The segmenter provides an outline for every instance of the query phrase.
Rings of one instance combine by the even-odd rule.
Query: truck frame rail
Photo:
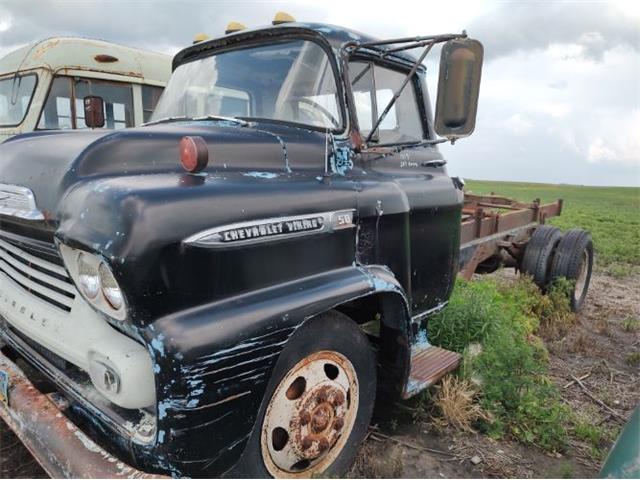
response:
[[[545,223],[547,219],[561,214],[563,203],[562,198],[550,203],[542,204],[539,199],[529,203],[519,201],[496,195],[480,195],[465,193],[461,227],[459,270],[460,276],[469,280],[475,272],[484,273],[495,270],[499,264],[518,268],[525,247],[535,227]]]

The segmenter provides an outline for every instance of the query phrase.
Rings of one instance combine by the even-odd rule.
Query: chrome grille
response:
[[[39,220],[43,219],[42,213],[37,209],[34,196],[31,190],[25,187],[5,184],[0,184],[0,214],[12,216],[20,218],[35,220]]]
[[[27,292],[57,308],[66,312],[70,312],[76,295],[76,290],[66,271],[63,266],[57,250],[53,245],[0,231],[0,272],[10,278],[14,283]]]

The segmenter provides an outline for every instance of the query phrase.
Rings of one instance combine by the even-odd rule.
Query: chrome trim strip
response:
[[[354,227],[354,221],[355,209],[344,210],[283,217],[277,217],[224,225],[205,230],[195,234],[183,240],[184,244],[210,248],[215,248],[262,243],[270,241],[304,236],[313,234],[324,233]]]
[[[43,220],[44,216],[41,211],[37,209],[34,194],[29,188],[15,185],[4,184],[0,184],[0,214],[10,216],[16,217],[28,220]]]
[[[449,302],[445,301],[426,311],[420,313],[416,315],[411,318],[412,323],[416,323],[423,320],[429,316],[437,313],[443,309],[447,306]]]

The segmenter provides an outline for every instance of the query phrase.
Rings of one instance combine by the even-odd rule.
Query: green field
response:
[[[562,216],[551,219],[550,223],[564,230],[577,227],[587,230],[592,234],[597,258],[597,265],[614,274],[624,274],[640,265],[640,187],[596,187],[508,182],[468,180],[464,190],[475,193],[482,194],[494,193],[523,201],[531,201],[538,197],[544,203],[560,198],[564,200]]]

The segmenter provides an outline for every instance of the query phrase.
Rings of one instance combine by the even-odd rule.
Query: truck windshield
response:
[[[28,74],[30,75],[11,76],[0,80],[0,127],[14,127],[20,125],[24,119],[27,113],[37,82],[37,78],[35,74]]]
[[[179,118],[228,117],[284,121],[323,129],[340,130],[343,124],[336,82],[329,57],[319,45],[311,41],[297,40],[225,52],[181,65],[175,70],[151,120],[156,121]]]

